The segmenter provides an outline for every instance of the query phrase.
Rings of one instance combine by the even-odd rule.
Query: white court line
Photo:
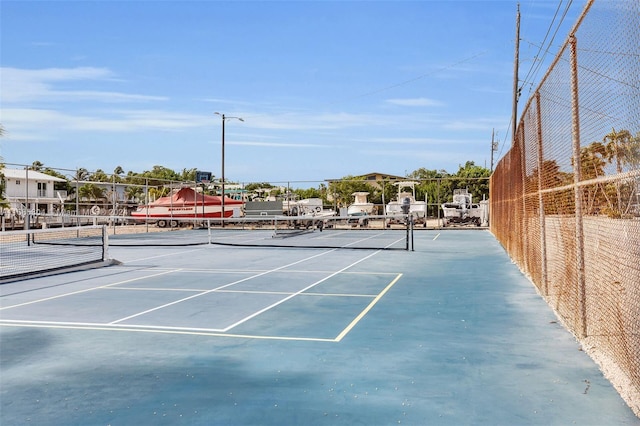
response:
[[[160,326],[135,324],[131,325],[121,324],[111,324],[87,322],[59,321],[41,321],[19,320],[1,320],[0,324],[17,325],[35,325],[45,327],[54,327],[58,326],[63,327],[87,328],[102,327],[125,328],[161,330],[175,330],[186,331],[209,332],[221,333],[225,330],[214,328],[182,327],[172,326]]]
[[[333,338],[324,338],[250,335],[226,333],[227,331],[288,300],[299,295],[310,288],[338,274],[375,255],[380,253],[380,249],[370,254],[333,273],[302,290],[292,293],[281,292],[288,296],[280,301],[224,329],[159,326],[123,324],[115,324],[126,319],[122,319],[109,323],[55,322],[43,321],[0,320],[0,324],[27,327],[38,326],[46,328],[108,330],[161,333],[246,338],[274,340],[310,341],[336,342],[343,338],[346,334],[368,311],[397,280],[399,276],[378,295],[336,294],[336,296],[365,297],[374,299],[364,311],[340,334],[339,339]],[[118,282],[106,285],[42,299],[0,309],[7,309],[99,289],[115,289],[110,287],[117,285],[141,280],[157,276],[184,271],[181,269],[168,269],[159,273]],[[197,295],[190,297],[146,311],[148,312],[222,289],[246,280],[280,270],[332,252],[337,250],[333,249],[284,265],[220,287],[202,292]],[[328,294],[318,293],[307,293],[304,295],[317,296],[325,296]],[[372,274],[362,272],[345,272],[353,273]],[[140,313],[126,318],[138,316],[144,313]],[[274,294],[280,294],[280,292],[270,292]],[[229,292],[235,290],[223,290]]]
[[[439,233],[437,233],[433,239],[434,242],[441,234]]]
[[[332,239],[338,237],[342,234],[349,234],[349,231],[340,231],[336,233],[336,231],[328,231],[325,235],[312,238],[315,239]],[[361,242],[373,239],[381,235],[387,235],[384,230],[383,232],[378,232],[369,236],[347,244],[343,247],[348,247],[355,244],[361,243]],[[404,241],[406,237],[401,237],[385,246],[385,248],[391,247],[399,242]]]
[[[200,268],[192,268],[188,269],[184,268],[180,268],[182,273],[200,273],[223,274],[238,274],[257,273],[267,271],[264,269],[226,269],[206,268],[208,269]],[[152,267],[142,267],[136,270],[145,271],[169,271],[174,270],[177,268],[169,267],[158,267],[154,266]]]
[[[311,288],[342,272],[371,257],[379,253],[381,251],[377,251],[370,254],[337,271],[318,281],[288,296],[281,300],[254,313],[235,323],[224,329],[224,331],[228,331],[245,322],[287,301]]]
[[[0,307],[0,310],[5,310],[28,305],[47,301],[65,297],[73,295],[87,292],[107,288],[121,284],[132,282],[158,276],[180,271],[180,269],[174,269],[155,274],[143,276],[143,277],[134,278],[110,284],[77,291],[71,292],[36,300],[31,301],[9,306],[4,307]]]
[[[151,287],[119,287],[115,288],[108,288],[105,290],[124,290],[146,292],[146,291],[161,292],[194,292],[192,293],[207,291],[209,289],[195,288],[173,288]],[[290,291],[280,291],[258,290],[240,290],[216,289],[215,292],[220,293],[249,294],[285,295],[289,295],[294,294]],[[303,296],[318,296],[353,297],[374,298],[376,294],[339,293],[316,293],[306,292]]]
[[[54,323],[50,325],[44,324],[38,325],[38,327],[45,328],[102,331],[113,331],[168,334],[183,335],[191,335],[215,337],[267,340],[300,341],[306,341],[336,343],[335,338],[322,338],[306,337],[284,336],[253,335],[245,334],[233,334],[223,333],[214,330],[208,331],[173,330],[161,329],[144,329],[133,326],[106,326],[100,324],[96,326],[89,325],[83,327],[80,322],[76,325],[65,325],[58,323]],[[30,322],[20,323],[16,321],[0,321],[0,325],[19,327],[34,327],[34,323]]]
[[[334,250],[323,252],[280,267],[265,271],[233,282],[225,285],[190,296],[165,304],[119,319],[109,323],[113,325],[142,315],[174,305],[208,294],[245,281],[283,269],[296,264],[301,263],[314,258],[319,257],[334,251]]]
[[[400,272],[393,281],[388,284],[371,302],[336,338],[336,342],[340,342],[355,326],[373,307],[389,290],[402,276]]]
[[[344,297],[367,298],[373,298],[377,295],[373,294],[367,294],[345,293],[326,293],[307,292],[299,295],[306,296],[333,297]],[[222,290],[219,292],[230,293],[253,294],[287,295],[294,294],[291,292],[279,291],[268,291],[246,290]]]
[[[43,321],[13,320],[0,320],[0,325],[20,327],[35,327],[62,329],[75,329],[105,331],[118,331],[152,333],[209,336],[232,338],[240,338],[270,340],[303,341],[329,342],[336,343],[341,341],[373,307],[390,289],[400,278],[404,274],[396,273],[396,277],[379,294],[354,294],[306,293],[302,296],[326,296],[349,297],[361,297],[373,299],[365,309],[335,338],[306,337],[302,336],[252,335],[227,333],[231,326],[224,329],[162,326],[158,326],[135,324],[109,324],[85,322],[65,322]],[[332,274],[332,276],[342,272],[346,269],[371,257],[376,253],[367,256]],[[296,295],[302,295],[298,292],[294,293],[274,292],[264,292],[275,294],[289,294],[290,296],[278,303],[274,304],[275,306]],[[248,317],[245,321],[257,315],[257,313]],[[317,282],[319,283],[331,277],[327,277]],[[236,292],[233,290],[223,290],[227,292]]]
[[[124,262],[123,263],[123,264],[127,264],[132,263],[154,259],[165,257],[174,256],[176,255],[176,253],[182,254],[187,253],[204,250],[201,248],[197,249],[185,250],[178,250],[170,253],[166,253],[161,255],[151,256],[143,258],[140,258]],[[120,248],[121,247],[115,246],[116,248]]]

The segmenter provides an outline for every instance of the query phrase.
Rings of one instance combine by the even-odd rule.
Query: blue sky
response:
[[[242,182],[318,181],[376,171],[401,176],[423,167],[455,173],[467,160],[490,168],[492,129],[500,146],[495,158],[504,154],[509,146],[512,97],[516,1],[135,1],[64,1],[2,0],[0,7],[0,119],[6,134],[0,141],[0,154],[6,163],[30,164],[37,160],[50,167],[112,171],[118,166],[140,173],[158,164],[176,170],[195,168],[221,175],[221,119],[214,111],[245,119],[225,122],[225,178]],[[583,9],[585,1],[551,0],[521,0],[521,109]]]

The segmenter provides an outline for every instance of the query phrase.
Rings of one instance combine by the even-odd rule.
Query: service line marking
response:
[[[244,278],[210,290],[205,291],[189,296],[140,312],[118,319],[109,323],[112,325],[143,315],[171,306],[206,295],[251,279],[271,273],[306,261],[318,257],[322,256],[334,250],[320,253],[291,263]]]
[[[394,280],[391,281],[370,303],[336,338],[335,341],[340,342],[355,326],[378,302],[389,290],[402,276],[402,273],[399,273]]]

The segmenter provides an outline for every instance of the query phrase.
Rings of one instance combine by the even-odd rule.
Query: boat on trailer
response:
[[[347,215],[350,217],[348,221],[353,226],[357,226],[364,227],[368,226],[369,220],[368,216],[373,214],[374,208],[374,203],[368,202],[367,197],[370,192],[355,192],[351,195],[354,197],[354,202],[347,207]]]
[[[154,221],[158,227],[164,227],[169,226],[174,227],[179,225],[178,219],[189,219],[222,218],[222,198],[219,196],[212,196],[196,192],[193,188],[187,187],[183,187],[169,196],[162,197],[153,202],[146,205],[140,206],[130,215],[136,219]],[[225,206],[224,217],[228,218],[233,216],[239,212],[243,206],[245,202],[225,196],[224,201]]]
[[[402,209],[403,204],[405,205],[409,204],[409,213],[413,218],[415,223],[421,223],[426,228],[427,209],[427,205],[426,201],[418,201],[415,197],[415,187],[418,182],[410,181],[402,181],[394,183],[398,188],[398,194],[396,199],[389,202],[386,207],[385,214],[387,216],[386,223],[387,228],[394,223],[403,223],[405,216]]]
[[[288,203],[288,209],[283,213],[293,219],[287,221],[288,226],[298,229],[310,229],[314,228],[323,229],[328,222],[328,218],[336,215],[335,210],[324,208],[322,199],[318,198],[309,198]]]
[[[292,216],[303,216],[318,217],[335,216],[336,212],[333,210],[324,208],[322,199],[318,198],[309,198],[289,202],[287,210],[285,211],[285,215]]]
[[[374,207],[374,203],[368,202],[367,197],[369,194],[369,192],[355,192],[351,195],[354,197],[354,202],[348,206],[347,211],[347,215],[351,216],[368,215],[373,214]]]
[[[468,189],[454,189],[453,198],[453,202],[447,202],[442,204],[442,208],[444,217],[443,222],[443,226],[447,226],[451,224],[473,224],[477,226],[481,226],[482,216],[482,209],[480,205],[472,203],[472,194],[468,192]]]

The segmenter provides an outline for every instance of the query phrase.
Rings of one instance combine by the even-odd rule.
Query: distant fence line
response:
[[[528,102],[520,119],[511,149],[501,160],[491,178],[491,230],[519,266],[530,278],[567,327],[573,332],[636,414],[640,416],[640,240],[640,54],[640,3],[636,0],[590,1],[535,92]]]
[[[221,184],[215,180],[203,184],[195,181],[183,181],[128,174],[112,174],[104,172],[90,172],[84,169],[84,177],[76,170],[44,166],[35,168],[31,165],[6,163],[5,168],[22,171],[22,186],[7,186],[5,195],[11,206],[4,211],[7,222],[20,222],[28,212],[31,216],[94,215],[114,215],[127,216],[139,206],[156,200],[182,187],[191,187],[199,192],[203,190],[210,194],[219,195]],[[250,201],[271,199],[294,200],[310,189],[315,189],[310,196],[323,198],[328,206],[335,208],[345,208],[354,201],[353,193],[359,191],[370,191],[369,200],[376,205],[376,213],[383,214],[385,204],[396,198],[398,189],[392,184],[402,180],[416,182],[415,199],[427,202],[430,216],[437,217],[441,204],[451,200],[454,188],[469,188],[474,195],[474,203],[488,198],[489,177],[468,177],[444,176],[423,179],[407,177],[396,177],[392,179],[348,178],[319,181],[307,180],[292,180],[249,182],[226,182],[225,195]],[[57,174],[64,182],[54,182],[47,187],[36,186],[35,172]],[[101,180],[96,180],[96,175],[100,175]]]

